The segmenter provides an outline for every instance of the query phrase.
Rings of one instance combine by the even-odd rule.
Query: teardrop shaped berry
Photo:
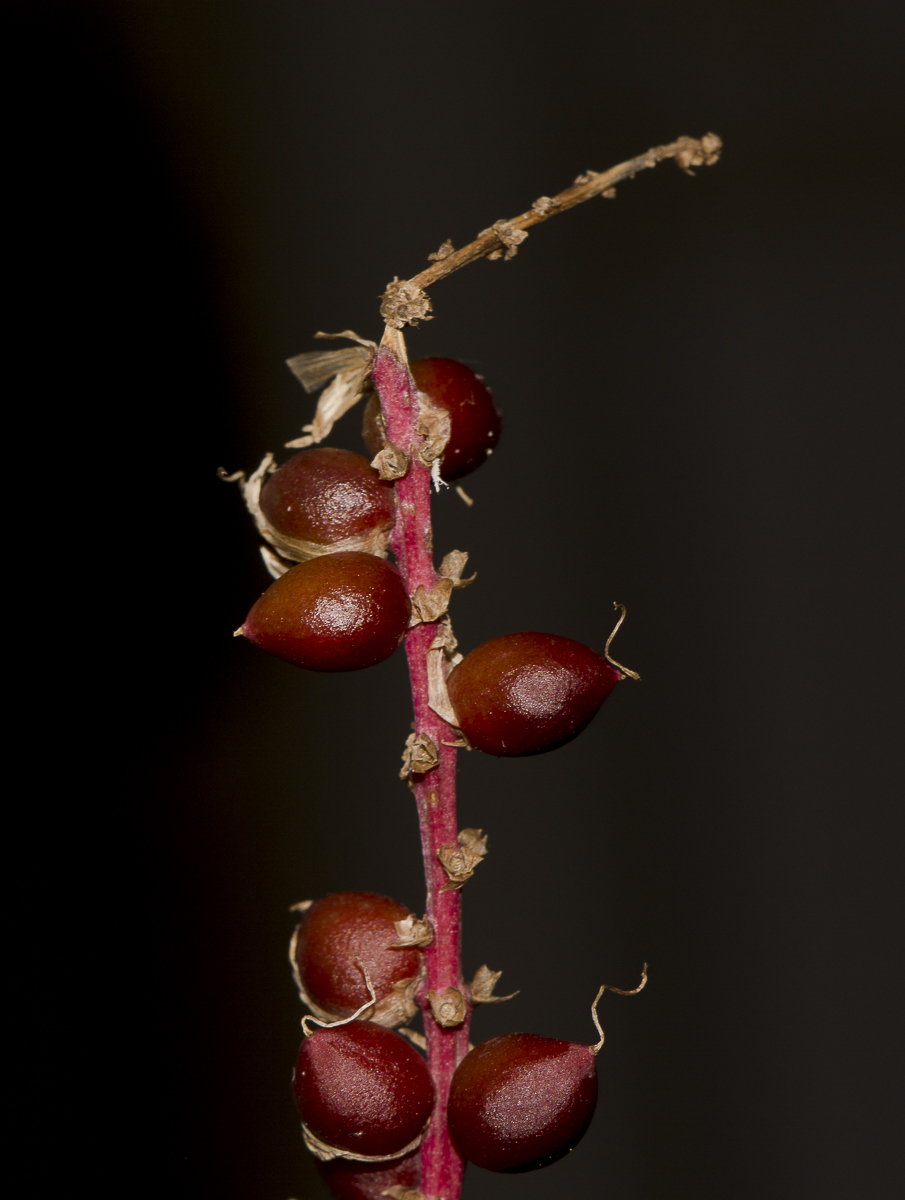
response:
[[[408,1041],[393,1031],[369,1022],[355,1021],[348,1024],[317,1029],[302,1042],[292,1083],[298,1110],[307,1128],[322,1142],[331,1147],[365,1157],[388,1156],[400,1153],[419,1137],[431,1114],[434,1101],[434,1086],[425,1061]]]
[[[488,388],[475,372],[456,360],[440,357],[418,359],[409,365],[416,387],[429,397],[434,406],[444,409],[450,415],[450,437],[441,460],[440,476],[448,482],[464,477],[482,465],[497,444],[501,430],[501,418]],[[363,424],[363,437],[370,453],[375,456],[383,446],[384,438],[378,399],[373,395],[365,409]]]
[[[364,668],[383,661],[397,649],[407,629],[411,606],[401,575],[396,567],[375,555],[354,551],[342,551],[315,558],[293,567],[271,585],[252,608],[240,632],[258,647],[298,666],[319,671],[344,671]]]
[[[572,740],[587,726],[623,675],[606,660],[582,643],[557,635],[523,631],[492,639],[470,652],[452,671],[447,679],[448,692],[461,729],[473,747],[496,756],[527,756],[554,749]]]
[[[340,1200],[381,1200],[392,1186],[418,1191],[421,1177],[419,1152],[415,1152],[391,1163],[371,1165],[340,1158],[316,1162],[318,1172],[333,1196]]]
[[[352,538],[366,538],[392,527],[396,517],[394,492],[391,484],[382,481],[364,456],[347,450],[330,447],[317,447],[297,453],[270,475],[260,493],[260,507],[270,524],[283,536],[327,546]]]
[[[350,1016],[368,1002],[370,996],[361,964],[366,964],[372,986],[378,1002],[392,993],[395,984],[418,977],[422,957],[417,949],[389,949],[399,938],[394,922],[413,916],[401,903],[387,897],[369,892],[346,892],[329,895],[314,902],[305,912],[293,938],[292,953],[299,980],[308,998],[325,1013],[337,1019]]]
[[[596,1106],[598,1091],[596,1057],[590,1046],[530,1034],[514,1033],[490,1039],[471,1050],[456,1070],[449,1095],[448,1124],[453,1145],[464,1158],[488,1170],[509,1173],[524,1172],[552,1164],[575,1147],[588,1128]]]

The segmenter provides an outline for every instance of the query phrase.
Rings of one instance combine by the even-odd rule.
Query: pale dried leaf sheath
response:
[[[360,537],[351,537],[326,545],[284,536],[270,524],[260,507],[260,494],[266,476],[277,469],[273,453],[268,453],[254,473],[246,480],[244,472],[237,472],[230,476],[221,470],[220,477],[226,480],[238,482],[246,505],[260,534],[277,552],[282,558],[299,563],[327,553],[355,550],[386,558],[390,529],[378,530]],[[269,571],[276,578],[288,569],[262,548],[262,556]]]
[[[365,384],[370,374],[371,366],[369,361],[364,366],[339,373],[319,397],[313,422],[303,427],[303,436],[284,443],[287,448],[300,449],[323,441],[330,433],[336,421],[358,402],[364,392]]]
[[[457,642],[453,634],[450,620],[447,615],[439,626],[426,656],[428,692],[428,704],[446,722],[457,729],[459,722],[449,696],[446,681],[448,664],[455,665],[462,660],[462,655],[456,653]],[[442,581],[454,586],[450,580]]]
[[[370,1163],[389,1162],[400,1158],[412,1152],[420,1145],[427,1128],[416,1138],[401,1150],[391,1155],[379,1156],[367,1156],[358,1154],[328,1145],[319,1139],[302,1123],[302,1131],[305,1144],[309,1151],[322,1161],[329,1161],[339,1158],[357,1162]]]
[[[380,1192],[381,1197],[387,1197],[391,1200],[427,1200],[423,1193],[414,1189],[410,1189],[400,1185],[395,1185]]]
[[[370,343],[371,349],[361,345],[335,350],[318,350],[301,353],[286,360],[286,364],[308,394],[312,393],[322,387],[337,374],[353,371],[370,364],[376,349],[375,343]]]

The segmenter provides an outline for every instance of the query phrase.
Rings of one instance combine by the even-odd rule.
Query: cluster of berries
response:
[[[435,1108],[435,1083],[417,1047],[424,1039],[404,1027],[418,1011],[415,997],[424,982],[422,946],[430,943],[431,928],[394,900],[368,893],[342,893],[298,906],[304,914],[293,938],[290,957],[301,996],[314,1015],[303,1020],[304,1038],[294,1075],[294,1091],[307,1143],[318,1158],[320,1171],[336,1197],[363,1200],[417,1189],[420,1174],[416,1148]],[[260,491],[259,512],[284,545],[306,547],[307,559],[283,570],[252,608],[240,632],[256,646],[296,665],[318,671],[350,671],[380,663],[397,649],[412,621],[412,601],[399,570],[386,559],[386,545],[397,518],[396,490],[363,456],[344,450],[318,447],[299,452],[270,474]],[[454,1073],[446,1114],[451,1141],[463,1159],[497,1172],[524,1172],[555,1162],[575,1146],[589,1126],[597,1096],[596,1047],[520,1033],[496,1037],[470,1050]],[[456,726],[469,746],[497,756],[526,756],[560,747],[583,730],[627,671],[572,638],[524,631],[488,641],[460,660],[445,679]],[[449,436],[438,471],[447,482],[463,477],[485,461],[500,437],[500,417],[481,377],[453,359],[431,358],[410,364],[418,390],[449,416]],[[387,440],[376,396],[366,405],[363,433],[368,450],[377,457]]]
[[[294,1092],[308,1146],[318,1155],[320,1173],[337,1197],[375,1200],[393,1187],[416,1189],[419,1175],[416,1148],[434,1107],[434,1086],[424,1060],[414,1047],[419,1035],[404,1029],[411,1042],[393,1029],[414,1015],[399,996],[412,993],[423,977],[420,950],[412,944],[411,931],[421,923],[397,901],[372,893],[340,893],[298,906],[304,912],[290,946],[290,959],[301,997],[321,1017],[302,1021],[306,1035],[295,1067]],[[464,1159],[494,1172],[521,1173],[556,1162],[576,1145],[589,1126],[597,1101],[597,1045],[592,1046],[519,1032],[495,1037],[471,1049],[453,1075],[446,1116],[453,1145]]]
[[[260,508],[272,528],[287,542],[317,547],[315,556],[285,571],[256,602],[239,632],[259,647],[298,666],[319,671],[345,671],[373,666],[390,656],[401,643],[411,619],[411,602],[398,569],[381,555],[397,516],[393,484],[382,479],[364,456],[336,448],[319,447],[298,452],[269,476],[260,493]],[[583,644],[559,635],[524,632],[497,637],[473,650],[451,672],[446,683],[459,728],[471,747],[499,756],[521,756],[543,752],[565,744],[583,730],[622,677],[624,671]],[[473,370],[451,359],[429,358],[411,363],[412,378],[434,406],[450,414],[450,436],[441,461],[440,476],[448,481],[463,477],[485,461],[500,437],[500,419],[490,392]],[[376,455],[384,441],[379,406],[375,396],[366,406],[363,432],[368,449]],[[371,553],[345,547],[362,537],[370,539]]]

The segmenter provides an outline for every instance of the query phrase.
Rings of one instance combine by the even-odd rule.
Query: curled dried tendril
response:
[[[595,1055],[599,1053],[604,1043],[604,1033],[597,1016],[597,1005],[605,991],[609,990],[624,996],[630,996],[638,994],[648,983],[647,962],[642,967],[641,981],[635,989],[621,989],[612,985],[601,985],[596,996],[591,1009],[592,1020],[600,1036],[599,1042],[590,1047],[591,1053]]]
[[[611,657],[609,653],[609,647],[626,616],[626,606],[614,601],[614,608],[621,610],[619,618],[608,638],[604,650],[604,656],[608,662],[622,674],[635,680],[640,681],[640,675],[636,672],[623,666]]]

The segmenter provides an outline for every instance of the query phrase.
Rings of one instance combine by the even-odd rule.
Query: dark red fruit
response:
[[[365,1157],[388,1156],[402,1152],[421,1134],[431,1114],[434,1101],[434,1086],[425,1061],[410,1043],[395,1032],[370,1022],[355,1021],[345,1025],[317,1029],[302,1042],[295,1070],[293,1085],[297,1107],[308,1130],[328,1146]]]
[[[467,655],[448,677],[448,692],[460,726],[471,746],[496,756],[526,756],[554,749],[574,739],[589,723],[622,676],[608,661],[583,644],[562,636],[531,632],[509,634],[484,643]]]
[[[589,1046],[534,1035],[517,1033],[504,1035],[480,1044],[465,1057],[455,1072],[449,1096],[448,1119],[450,1136],[459,1154],[476,1165],[492,1171],[515,1173],[536,1169],[554,1163],[575,1147],[588,1128],[596,1106],[598,1090],[596,1057]]]
[[[447,482],[463,477],[482,465],[499,440],[501,429],[501,419],[490,392],[475,372],[463,364],[449,358],[433,357],[414,361],[409,366],[417,388],[429,397],[434,406],[444,409],[450,415],[450,438],[441,460],[440,476]],[[384,435],[381,427],[379,403],[374,395],[365,408],[363,431],[365,443],[372,455],[376,455],[383,445]]]
[[[395,503],[392,485],[381,480],[366,458],[353,452],[336,448],[318,447],[298,452],[268,478],[260,493],[260,507],[270,524],[283,536],[328,546],[350,538],[365,538],[391,528],[395,521]]]
[[[324,1012],[336,1018],[349,1017],[370,999],[361,964],[365,964],[378,1001],[391,994],[395,984],[416,977],[420,969],[420,955],[417,949],[388,949],[399,938],[394,923],[413,915],[401,903],[381,895],[364,892],[348,892],[330,895],[314,902],[305,912],[293,939],[292,953],[299,980],[308,998]]]
[[[386,1190],[392,1187],[400,1187],[418,1191],[421,1176],[419,1155],[417,1151],[390,1164],[367,1165],[359,1162],[338,1158],[328,1161],[317,1161],[318,1172],[333,1196],[340,1200],[381,1200]]]
[[[290,569],[268,588],[252,608],[240,632],[257,646],[296,665],[318,671],[341,671],[361,669],[383,661],[399,647],[408,625],[411,605],[398,569],[381,558],[363,552],[343,551],[314,558]]]

